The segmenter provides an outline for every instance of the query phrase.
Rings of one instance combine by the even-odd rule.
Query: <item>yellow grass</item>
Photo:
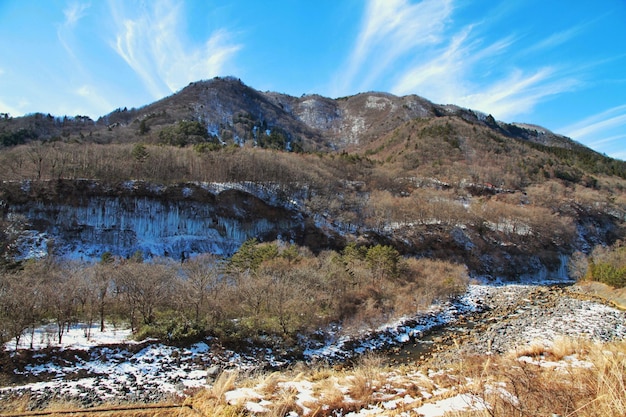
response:
[[[236,417],[253,415],[243,405],[229,404],[225,402],[225,392],[244,387],[253,389],[268,401],[266,417],[280,417],[292,412],[302,416],[309,409],[309,416],[324,417],[371,407],[380,406],[381,401],[410,397],[413,401],[399,401],[397,408],[385,410],[383,416],[397,416],[404,412],[411,414],[412,410],[424,403],[432,402],[464,393],[476,395],[491,406],[488,410],[457,412],[448,415],[459,417],[478,416],[550,416],[554,414],[572,417],[621,417],[626,415],[626,341],[603,344],[574,339],[557,339],[549,346],[533,344],[505,355],[452,355],[456,358],[454,366],[438,372],[409,366],[388,368],[380,356],[366,355],[352,368],[340,368],[324,367],[308,370],[302,367],[284,372],[246,376],[231,372],[222,373],[212,386],[200,390],[182,404],[160,409],[117,409],[84,410],[92,415],[118,417],[167,416],[197,416]],[[298,402],[298,391],[287,383],[307,381],[312,385],[312,399],[303,404]],[[11,411],[26,413],[29,399],[17,398],[10,404]],[[65,415],[61,409],[49,409],[50,415]],[[534,358],[531,364],[519,359],[523,356]],[[6,414],[9,405],[5,403],[0,410]],[[72,408],[68,403],[55,406]]]

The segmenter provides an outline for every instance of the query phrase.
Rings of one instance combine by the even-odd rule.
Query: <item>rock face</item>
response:
[[[273,130],[277,129],[293,140],[301,140],[304,150],[342,149],[352,145],[364,144],[416,117],[433,117],[440,113],[449,113],[419,96],[399,97],[384,93],[365,93],[338,99],[332,99],[318,95],[305,95],[298,98],[274,92],[260,92],[233,78],[217,78],[212,80],[193,83],[178,93],[138,110],[113,113],[102,118],[99,122],[119,126],[131,125],[134,119],[149,118],[151,125],[167,124],[179,119],[189,119],[201,121],[206,124],[211,132],[220,138],[235,136],[239,141],[254,140],[255,131],[250,135],[250,128],[256,127],[260,130]]]
[[[138,251],[147,257],[166,256],[182,259],[195,253],[232,254],[248,239],[273,240],[279,237],[287,241],[303,242],[304,237],[315,233],[302,214],[284,207],[278,202],[272,205],[253,194],[261,191],[251,185],[245,190],[245,184],[231,185],[219,184],[189,185],[167,188],[155,188],[143,183],[123,183],[119,189],[104,189],[94,182],[76,185],[84,188],[77,196],[62,192],[44,199],[28,199],[26,189],[16,190],[5,208],[8,217],[20,214],[26,218],[30,231],[20,245],[28,249],[21,255],[27,257],[52,251],[73,258],[96,259],[106,252],[127,257]]]
[[[374,231],[362,223],[348,224],[337,221],[311,209],[308,189],[283,191],[276,184],[250,183],[190,183],[166,186],[134,181],[109,186],[90,180],[29,181],[5,182],[0,185],[0,216],[7,223],[21,223],[19,238],[12,244],[11,253],[17,253],[17,259],[42,257],[52,253],[65,258],[97,261],[106,252],[127,258],[140,251],[145,258],[167,256],[177,261],[202,252],[229,257],[247,240],[272,241],[277,239],[307,247],[314,252],[329,249],[342,249],[347,239],[358,237],[363,244],[374,245],[381,243],[393,245],[409,256],[425,254],[464,263],[472,276],[510,280],[541,279],[551,276],[566,277],[567,252],[548,251],[544,248],[538,256],[533,245],[502,245],[493,232],[492,242],[484,240],[489,231],[483,231],[482,237],[470,227],[431,225],[400,227]]]

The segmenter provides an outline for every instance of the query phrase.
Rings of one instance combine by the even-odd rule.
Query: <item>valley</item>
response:
[[[0,402],[26,411],[64,404],[69,408],[116,404],[212,404],[204,414],[241,415],[412,415],[448,404],[448,411],[488,412],[538,400],[536,394],[515,385],[517,368],[542,382],[544,368],[566,369],[573,376],[604,351],[619,352],[626,333],[622,289],[626,284],[626,163],[601,155],[565,137],[538,126],[502,122],[474,110],[432,103],[421,97],[372,92],[334,99],[311,94],[298,97],[256,90],[228,76],[195,82],[173,95],[140,108],[120,109],[96,119],[38,114],[0,119],[0,266],[0,341],[3,345]],[[566,415],[582,405],[566,398],[560,411]],[[624,364],[608,359],[622,377]],[[581,391],[577,398],[596,401]]]
[[[547,349],[564,338],[609,342],[623,339],[626,335],[626,313],[607,306],[582,293],[570,283],[547,282],[542,284],[488,285],[471,285],[467,293],[455,300],[432,308],[429,312],[394,323],[320,347],[309,347],[301,358],[282,357],[276,352],[260,349],[245,354],[228,350],[209,340],[185,347],[170,346],[154,341],[133,342],[125,340],[129,333],[121,332],[116,343],[111,339],[98,343],[98,330],[94,329],[93,334],[96,344],[90,347],[74,346],[70,337],[64,346],[43,343],[33,351],[22,350],[16,351],[8,344],[3,354],[3,369],[15,368],[15,372],[3,372],[2,379],[10,383],[0,390],[2,402],[9,402],[14,396],[27,394],[34,409],[44,408],[52,402],[72,404],[89,407],[105,404],[147,403],[162,402],[181,397],[213,383],[219,372],[236,371],[241,375],[257,375],[306,366],[312,368],[343,364],[348,359],[358,361],[358,356],[369,351],[388,351],[386,362],[397,366],[402,362],[404,369],[447,369],[456,363],[460,355],[501,355],[511,352],[528,350],[531,345]]]

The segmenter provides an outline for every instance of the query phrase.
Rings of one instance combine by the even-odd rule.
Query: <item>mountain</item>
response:
[[[405,255],[443,259],[466,265],[472,275],[508,279],[561,273],[569,256],[576,251],[589,252],[595,245],[612,243],[625,237],[626,203],[626,163],[603,156],[563,136],[534,125],[497,122],[492,116],[451,105],[439,105],[414,95],[401,97],[373,92],[334,99],[313,95],[294,97],[279,93],[258,91],[229,76],[190,84],[178,93],[137,109],[119,109],[94,121],[86,117],[57,117],[41,114],[0,118],[0,163],[4,168],[0,193],[5,257],[47,253],[53,249],[66,256],[96,258],[107,251],[126,256],[140,249],[146,256],[181,256],[208,251],[229,256],[248,238],[289,240],[316,251],[344,247],[347,243],[392,245]]]
[[[98,142],[123,141],[144,141],[153,137],[143,137],[150,129],[158,132],[164,127],[183,120],[201,122],[210,134],[226,141],[231,140],[246,141],[267,130],[278,130],[292,140],[301,140],[306,151],[337,150],[362,146],[409,121],[418,118],[457,117],[470,123],[490,128],[500,134],[513,138],[524,139],[545,145],[570,148],[576,144],[568,139],[540,127],[523,124],[508,124],[497,122],[491,116],[452,105],[436,105],[416,95],[399,97],[386,93],[371,92],[335,99],[314,95],[295,97],[273,92],[260,92],[231,77],[217,78],[191,83],[179,92],[156,102],[137,109],[118,109],[94,121],[85,116],[57,117],[40,113],[14,118],[5,115],[0,120],[0,136],[5,147],[33,140],[67,139],[74,136]]]

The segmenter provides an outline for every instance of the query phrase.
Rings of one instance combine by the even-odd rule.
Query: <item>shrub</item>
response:
[[[626,268],[619,268],[611,264],[607,263],[595,263],[591,265],[591,273],[594,280],[595,280],[614,287],[619,288],[626,286]]]
[[[626,287],[626,247],[622,246],[622,242],[618,241],[614,246],[607,248],[599,246],[594,249],[590,257],[586,278],[606,284],[618,288]]]
[[[172,343],[180,343],[195,342],[201,340],[205,335],[204,327],[199,323],[192,323],[185,320],[173,312],[160,313],[154,323],[140,327],[134,336],[138,340],[143,340],[149,338],[154,338]]]
[[[183,147],[190,144],[195,144],[205,142],[210,139],[215,142],[217,138],[211,138],[207,130],[206,126],[199,122],[195,121],[187,121],[183,120],[173,125],[163,128],[159,133],[159,139],[162,144]]]
[[[149,154],[146,148],[143,144],[137,143],[139,144],[134,145],[133,150],[132,148],[131,154],[133,158],[134,159],[139,162],[143,162],[144,161],[148,158]]]

